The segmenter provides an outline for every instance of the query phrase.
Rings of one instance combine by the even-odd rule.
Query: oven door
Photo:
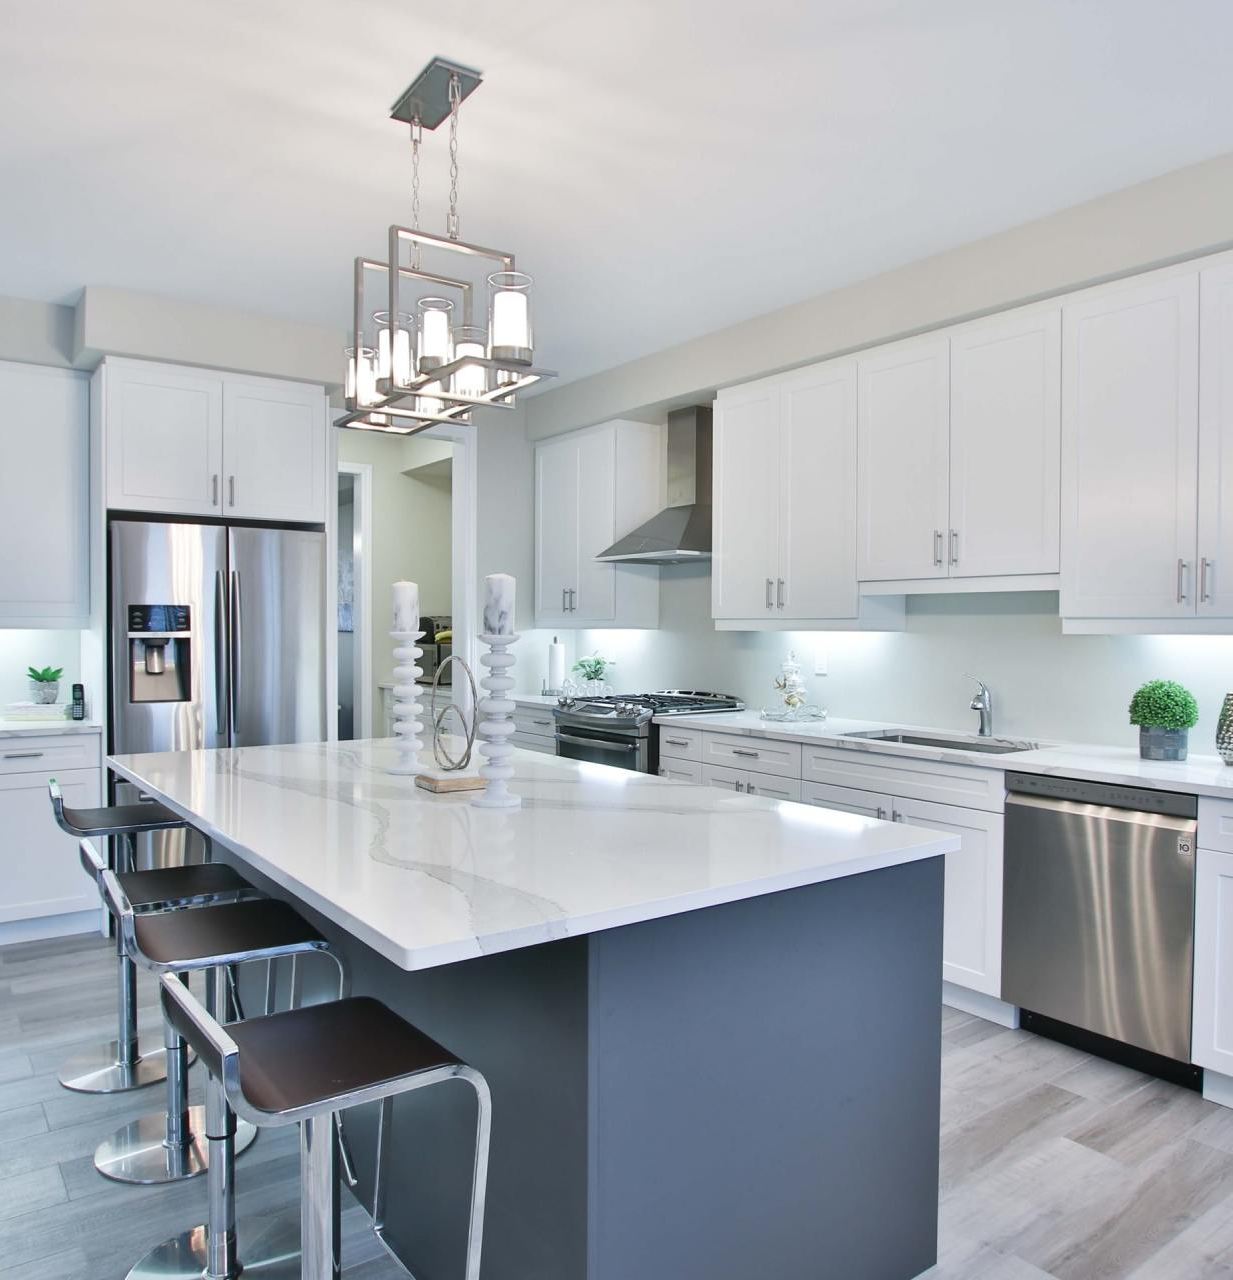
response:
[[[641,772],[649,772],[648,739],[643,735],[598,732],[573,725],[565,726],[558,724],[556,731],[556,754],[561,757],[611,766]]]

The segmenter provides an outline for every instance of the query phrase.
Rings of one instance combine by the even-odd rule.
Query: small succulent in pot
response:
[[[1129,710],[1131,723],[1140,726],[1140,754],[1143,759],[1179,761],[1188,758],[1188,732],[1198,721],[1198,705],[1190,691],[1176,682],[1165,680],[1152,680],[1141,686],[1132,699]]]
[[[616,664],[613,660],[605,658],[596,651],[592,656],[580,658],[574,663],[571,670],[581,675],[583,679],[589,682],[594,681],[603,681],[609,668]]]
[[[33,702],[40,704],[55,704],[59,690],[59,681],[63,673],[63,669],[46,667],[39,669],[30,666],[27,672]]]

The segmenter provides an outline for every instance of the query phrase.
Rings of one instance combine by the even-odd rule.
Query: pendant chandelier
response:
[[[395,103],[390,117],[410,126],[412,169],[410,226],[391,225],[388,234],[388,260],[355,259],[352,345],[346,350],[345,411],[336,426],[411,435],[441,423],[470,422],[473,407],[513,407],[516,392],[555,373],[535,367],[531,315],[531,277],[516,270],[513,254],[466,243],[459,238],[458,195],[458,122],[460,105],[481,82],[480,72],[435,57]],[[449,121],[450,190],[444,237],[420,230],[420,157],[423,133]]]

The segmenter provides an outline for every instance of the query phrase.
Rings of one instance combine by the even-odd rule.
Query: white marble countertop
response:
[[[756,711],[655,717],[658,724],[821,745],[871,753],[896,755],[1001,770],[1060,776],[1233,799],[1233,770],[1216,755],[1191,754],[1185,762],[1159,762],[1140,759],[1137,746],[1117,747],[1089,744],[1048,743],[1035,750],[999,754],[918,746],[877,740],[845,738],[843,734],[866,730],[901,728],[923,733],[954,734],[959,730],[871,721],[832,718],[821,722],[783,723],[763,720]],[[1134,737],[1138,731],[1128,727],[1128,736]]]
[[[405,970],[426,968],[834,879],[954,851],[960,842],[950,835],[803,805],[743,796],[642,774],[516,750],[511,788],[524,798],[520,810],[473,809],[466,794],[432,795],[384,771],[396,754],[388,739],[359,742],[176,752],[114,757],[109,766],[231,849],[238,857]]]
[[[0,718],[0,738],[9,738],[27,736],[41,736],[88,733],[97,734],[101,732],[101,724],[90,720],[74,721],[67,719],[39,720],[12,720]]]

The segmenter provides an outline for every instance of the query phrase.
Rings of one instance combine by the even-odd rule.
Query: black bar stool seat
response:
[[[166,807],[155,802],[144,802],[138,804],[120,805],[105,807],[76,809],[63,805],[56,818],[63,816],[62,826],[70,829],[70,833],[80,837],[105,836],[120,833],[128,835],[181,828],[188,825],[185,820]]]
[[[462,1063],[460,1059],[371,997],[354,997],[336,1002],[312,1006],[228,1025],[226,1030],[240,1051],[240,1087],[249,1103],[260,1111],[278,1113],[318,1107],[359,1091],[373,1089],[406,1076]],[[205,1063],[211,1074],[221,1074],[221,1062]]]
[[[198,967],[216,967],[279,954],[328,947],[320,932],[286,903],[273,899],[261,899],[200,908],[192,912],[133,916],[132,931],[138,960],[154,970],[187,970]]]
[[[123,873],[116,876],[136,912],[174,910],[205,904],[221,896],[252,891],[252,886],[230,866],[220,863],[203,863]]]

